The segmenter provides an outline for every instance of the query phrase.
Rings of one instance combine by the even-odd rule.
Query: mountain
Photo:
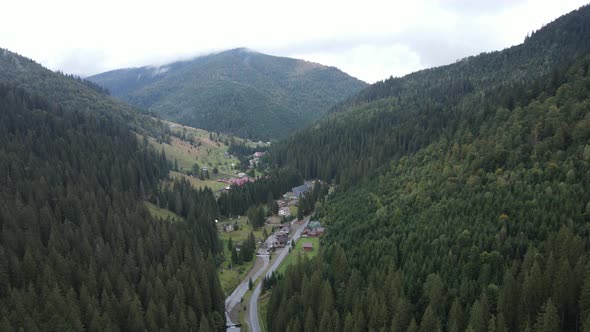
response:
[[[107,95],[104,90],[88,82],[52,72],[27,59],[3,49],[0,57],[0,330],[55,331],[90,330],[94,331],[225,330],[223,294],[216,273],[216,262],[221,250],[214,221],[220,215],[211,189],[194,190],[188,182],[174,182],[167,178],[171,163],[163,152],[155,151],[146,139],[140,143],[137,132],[166,134],[165,126]],[[183,220],[176,222],[153,217],[143,201],[152,199],[174,207]]]
[[[166,119],[204,129],[232,133],[244,138],[267,139],[281,137],[318,119],[333,105],[366,87],[366,83],[349,76],[336,68],[305,61],[267,55],[241,48],[157,67],[146,67],[116,70],[92,76],[88,79],[109,89],[113,95],[136,106],[146,109]]]
[[[147,115],[141,113],[135,108],[109,95],[108,91],[93,82],[69,75],[49,70],[32,60],[5,49],[0,49],[0,84],[5,84],[12,87],[21,89],[31,96],[44,98],[46,100],[57,104],[64,109],[104,114],[115,118],[119,121],[127,123],[131,129],[137,132],[147,132],[152,136],[165,140],[169,131],[167,126]]]
[[[509,109],[526,104],[543,91],[552,92],[558,87],[568,66],[590,50],[590,9],[584,7],[554,21],[530,36],[522,44],[500,51],[496,51],[466,58],[454,64],[424,70],[399,78],[392,78],[376,83],[333,108],[327,117],[281,141],[273,147],[272,162],[279,166],[290,166],[301,169],[305,178],[319,177],[344,183],[358,179],[388,160],[418,151],[442,135],[452,135],[462,121],[471,121],[474,125],[472,132],[477,131],[484,121],[501,106]]]
[[[523,44],[501,51],[468,58],[457,63],[378,83],[333,109],[330,116],[270,148],[269,160],[280,166],[295,166],[307,177],[319,177],[339,183],[335,192],[319,204],[314,217],[327,227],[318,257],[290,267],[273,287],[266,314],[267,330],[518,331],[580,331],[590,329],[590,180],[590,6],[585,6],[552,22],[527,38]]]

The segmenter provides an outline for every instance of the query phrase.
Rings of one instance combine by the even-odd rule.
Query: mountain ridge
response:
[[[550,23],[516,47],[470,58],[462,62],[382,82],[368,88],[314,125],[272,146],[267,156],[274,165],[297,168],[307,178],[319,178],[338,184],[333,194],[319,204],[314,216],[326,229],[316,258],[291,267],[284,275],[276,277],[267,306],[266,321],[269,330],[423,331],[584,331],[590,329],[590,243],[589,239],[590,203],[590,6],[585,6]]]
[[[480,54],[453,64],[427,69],[398,78],[392,78],[374,84],[332,109],[326,117],[273,146],[272,162],[280,166],[286,165],[303,170],[305,177],[321,177],[325,179],[358,178],[351,174],[364,174],[390,158],[396,158],[425,146],[432,139],[458,125],[454,121],[461,116],[459,109],[467,103],[475,104],[479,99],[492,96],[497,104],[489,103],[482,105],[490,114],[498,104],[510,109],[526,103],[544,89],[546,84],[555,86],[563,76],[566,68],[577,59],[578,55],[590,52],[590,6],[585,6],[557,19],[534,33],[521,44],[504,50]],[[332,137],[356,138],[352,142],[341,144]],[[308,147],[318,147],[317,151]],[[297,158],[303,154],[306,158]]]
[[[242,137],[267,139],[280,137],[321,117],[329,107],[365,87],[366,83],[349,76],[336,68],[307,61],[268,55],[244,48],[238,48],[163,65],[115,70],[92,76],[88,79],[107,88],[116,96],[134,105],[144,108],[170,120],[209,130],[229,132]]]

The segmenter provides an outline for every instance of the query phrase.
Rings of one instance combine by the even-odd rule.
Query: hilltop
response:
[[[295,129],[301,128],[322,117],[330,107],[360,91],[367,84],[337,69],[306,61],[268,55],[240,48],[156,67],[150,66],[115,70],[92,76],[87,79],[109,89],[113,95],[136,106],[146,109],[165,119],[208,130],[233,134],[244,138],[265,139],[284,137]]]

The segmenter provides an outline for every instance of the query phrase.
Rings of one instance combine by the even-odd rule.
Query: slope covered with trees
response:
[[[16,86],[0,84],[0,237],[0,330],[53,331],[81,330],[104,331],[185,330],[221,330],[225,328],[223,296],[216,274],[214,256],[221,250],[211,217],[219,214],[212,191],[189,192],[178,185],[172,189],[186,202],[186,221],[173,223],[153,219],[142,201],[161,194],[160,180],[167,176],[170,163],[163,153],[156,152],[147,144],[139,142],[130,128],[139,128],[140,122],[127,123],[124,119],[143,119],[130,109],[119,108],[119,103],[71,78],[38,69],[36,64],[22,64],[24,59],[4,51],[0,58],[22,68],[1,67],[3,81],[21,80]],[[25,78],[13,73],[24,69],[42,72],[27,72]],[[80,89],[80,96],[73,91],[72,86]],[[33,95],[30,91],[39,91],[41,96]],[[42,87],[50,82],[57,85]]]
[[[24,57],[5,49],[0,49],[0,83],[7,84],[13,87],[22,89],[33,96],[45,98],[48,102],[58,104],[65,110],[79,111],[97,113],[106,113],[118,121],[128,124],[131,129],[140,133],[147,132],[152,136],[165,141],[169,140],[169,130],[167,126],[147,115],[140,113],[134,108],[129,105],[109,96],[108,90],[90,81],[73,76],[51,71],[32,60]]]
[[[561,18],[532,35],[517,50],[527,64],[510,63],[512,49],[467,60],[483,64],[451,74],[465,64],[460,63],[403,78],[389,80],[367,90],[322,122],[274,148],[270,156],[278,164],[297,165],[306,175],[335,179],[344,185],[319,206],[316,216],[327,228],[319,257],[290,267],[273,288],[266,319],[269,330],[303,331],[356,331],[379,330],[406,331],[587,331],[590,327],[590,58],[588,52],[590,7],[584,7]],[[453,94],[453,84],[448,84],[444,93],[436,88],[444,85],[434,77],[422,80],[420,89],[413,92],[392,87],[437,72],[451,83],[462,73],[470,77],[471,85],[463,85]],[[504,57],[506,64],[487,67],[487,62]],[[522,68],[522,79],[509,69]]]
[[[567,332],[590,329],[590,180],[590,57],[572,66],[567,73],[568,78],[553,95],[542,94],[527,105],[509,110],[499,106],[478,132],[472,132],[469,123],[464,123],[453,136],[441,139],[414,154],[389,163],[363,184],[335,194],[316,215],[329,228],[323,243],[330,246],[319,259],[294,267],[273,290],[267,318],[270,330],[330,330],[363,331],[383,328],[406,332],[413,323],[421,331],[528,331],[558,331],[544,327],[547,322]]]
[[[302,171],[305,178],[317,177],[342,183],[356,181],[388,160],[418,151],[443,135],[453,135],[462,121],[469,121],[475,131],[497,107],[502,106],[508,109],[527,104],[529,100],[543,91],[550,93],[561,83],[566,69],[576,58],[590,52],[590,8],[586,6],[556,20],[527,38],[523,44],[508,49],[467,58],[450,65],[425,70],[399,78],[393,78],[374,84],[346,102],[334,108],[328,117],[280,142],[272,147],[271,161],[276,165],[294,167]]]
[[[146,67],[116,70],[93,76],[89,79],[108,88],[113,94],[132,104],[149,110],[167,119],[207,130],[227,132],[246,138],[265,139],[281,137],[295,129],[300,128],[321,117],[328,108],[363,89],[366,84],[336,69],[305,61],[267,55],[244,49],[235,49],[159,67]]]

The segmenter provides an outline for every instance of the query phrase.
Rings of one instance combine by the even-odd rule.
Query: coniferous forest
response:
[[[415,108],[403,108],[398,98],[381,91],[383,84],[394,84],[395,80],[375,86],[384,96],[350,106],[289,141],[289,149],[276,145],[275,161],[296,165],[308,176],[316,175],[340,183],[340,187],[316,212],[316,217],[329,229],[322,241],[323,251],[315,258],[291,267],[273,288],[266,319],[270,331],[306,331],[586,331],[590,328],[590,58],[581,51],[571,60],[560,60],[533,81],[496,80],[495,86],[474,87],[455,94],[430,92],[430,81],[423,81],[425,99],[416,99]],[[590,8],[585,7],[554,22],[527,39],[521,53],[533,38],[561,35],[563,39],[546,41],[566,48],[587,46]],[[357,123],[343,121],[363,117],[365,122],[378,130],[372,131],[356,128]],[[330,158],[343,158],[337,150],[350,157],[331,170]],[[392,118],[402,119],[402,124],[392,124],[384,137],[387,122],[374,120]],[[448,95],[451,99],[430,105],[428,100]],[[341,135],[342,141],[326,138],[327,130]],[[583,34],[572,47],[570,35]],[[375,144],[386,137],[392,138],[392,144]],[[477,63],[489,57],[485,55],[468,61]],[[296,155],[300,148],[308,157]],[[547,58],[540,50],[538,57]]]
[[[216,277],[212,253],[219,249],[215,241],[201,238],[208,227],[199,222],[171,223],[153,219],[140,200],[158,187],[158,181],[167,175],[169,163],[164,156],[138,141],[127,125],[116,121],[104,114],[92,114],[64,110],[54,103],[28,94],[22,90],[3,85],[0,89],[0,230],[0,329],[4,331],[17,330],[20,326],[27,331],[106,330],[142,331],[146,330],[218,330],[224,327],[223,295]]]
[[[314,87],[310,78],[296,78],[319,65],[297,60],[298,65],[284,75],[274,63],[249,60],[253,55],[244,49],[219,53],[234,60],[220,72],[202,59],[175,64],[175,70],[194,62],[214,81],[231,82],[215,87],[215,98],[202,109],[205,118],[187,113],[180,117],[192,121],[215,120],[211,128],[258,137],[279,137],[325,114],[322,119],[280,141],[262,145],[232,137],[230,147],[200,133],[198,146],[179,124],[164,122],[111,96],[108,89],[80,77],[53,71],[7,50],[0,49],[0,331],[221,331],[257,316],[268,331],[527,332],[590,332],[590,5],[586,5],[527,35],[521,45],[461,59],[451,64],[380,81],[328,108],[317,108],[365,85],[347,76],[339,85]],[[108,74],[125,76],[114,96],[150,83],[150,94],[187,92],[184,80],[162,76],[165,70],[141,79],[139,73],[151,74],[151,66]],[[307,221],[322,237],[304,245],[281,233],[274,246],[286,245],[287,256],[265,250],[261,240],[279,228],[287,233],[302,232]],[[295,125],[286,121],[274,99],[306,108],[288,121],[307,119]],[[256,280],[254,269],[265,268],[286,257],[291,261],[267,275],[261,270]],[[199,96],[175,103],[184,113],[205,97]],[[242,71],[257,82],[255,94],[240,84]],[[258,312],[250,311],[249,297],[258,292],[262,291]],[[306,192],[298,187],[305,179],[316,184]],[[273,78],[270,87],[257,75],[251,69]],[[250,111],[242,115],[235,90]],[[245,295],[226,294],[233,284]],[[158,90],[158,79],[175,89]],[[284,100],[283,90],[302,100]],[[165,115],[170,101],[156,107]],[[239,186],[234,179],[249,174]],[[226,99],[228,85],[237,86]],[[257,113],[276,116],[261,120]],[[234,308],[225,308],[225,296]],[[204,157],[200,144],[208,144]]]

